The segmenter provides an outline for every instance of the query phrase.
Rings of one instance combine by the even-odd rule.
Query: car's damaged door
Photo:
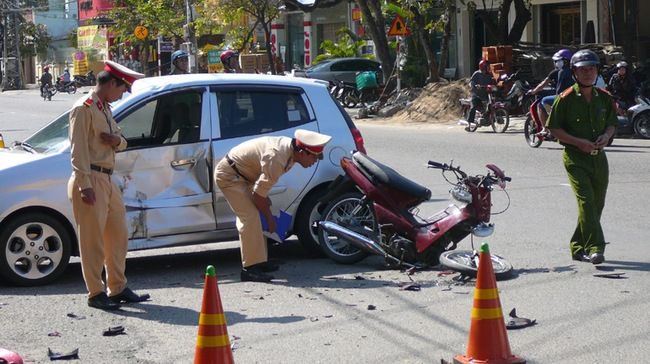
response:
[[[210,151],[210,114],[204,101],[205,90],[200,88],[164,94],[140,102],[119,115],[118,122],[129,144],[126,150],[117,154],[114,179],[122,191],[127,211],[127,219],[131,241],[131,249],[147,248],[182,243],[181,239],[173,239],[175,235],[215,230],[216,226],[212,203],[211,178],[209,165]]]

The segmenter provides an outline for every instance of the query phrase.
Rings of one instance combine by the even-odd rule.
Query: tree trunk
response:
[[[439,75],[444,73],[445,68],[447,68],[447,64],[449,51],[449,41],[451,37],[452,31],[451,27],[452,23],[452,18],[455,13],[455,2],[448,2],[445,7],[445,11],[446,21],[444,27],[444,32],[442,40],[441,49],[441,56],[438,71]]]
[[[271,38],[270,21],[267,23],[262,21],[262,25],[265,35],[265,46],[267,58],[269,62],[269,69],[273,75],[277,74],[275,67],[275,64],[271,48],[271,44],[270,40]],[[266,73],[266,70],[258,70],[263,73]]]
[[[530,10],[525,4],[524,0],[514,0],[515,9],[516,15],[514,23],[512,27],[508,36],[508,44],[512,44],[516,43],[520,41],[527,23],[532,19],[532,15]]]
[[[363,14],[363,21],[367,26],[371,38],[374,42],[376,51],[382,68],[384,83],[388,83],[394,67],[394,60],[390,54],[385,26],[386,21],[381,11],[381,0],[356,0]]]
[[[149,56],[149,42],[150,41],[146,40],[142,42],[141,47],[141,52],[139,52],[140,64],[141,62],[142,68],[142,73],[146,75],[146,76],[150,76],[149,73],[148,66],[149,66],[148,62]]]
[[[439,78],[438,68],[436,64],[435,55],[429,36],[428,31],[425,27],[425,20],[423,15],[422,15],[417,7],[413,6],[410,10],[411,10],[414,16],[414,20],[416,24],[416,30],[418,38],[424,50],[427,61],[429,76],[425,82],[428,83],[433,82],[437,82]]]

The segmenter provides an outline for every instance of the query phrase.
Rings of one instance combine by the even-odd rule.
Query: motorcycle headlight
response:
[[[466,189],[458,186],[456,186],[450,190],[450,193],[453,198],[457,201],[464,203],[471,204],[472,200],[472,196],[470,192]]]

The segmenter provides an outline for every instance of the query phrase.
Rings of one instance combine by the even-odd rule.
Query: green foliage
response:
[[[366,45],[366,41],[362,40],[354,41],[349,34],[349,29],[344,27],[337,32],[337,41],[326,40],[321,43],[320,48],[323,49],[324,53],[319,55],[314,59],[313,64],[317,64],[327,59],[333,58],[356,57],[361,57],[361,48]],[[374,59],[374,55],[365,55],[364,58]]]
[[[184,0],[120,0],[115,2],[115,7],[110,11],[109,16],[115,23],[111,29],[119,35],[122,41],[129,41],[136,44],[142,44],[144,42],[136,38],[133,33],[136,26],[141,25],[146,27],[149,32],[149,39],[154,38],[159,35],[168,37],[173,36],[178,37],[182,37],[183,33],[183,26],[186,21],[185,11],[178,11],[178,9],[185,9]]]
[[[51,42],[51,38],[48,33],[45,25],[41,24],[35,24],[32,22],[27,22],[22,24],[20,28],[22,33],[21,35],[22,43],[20,47],[20,51],[23,56],[28,57],[37,56],[42,59],[47,58],[48,48]]]

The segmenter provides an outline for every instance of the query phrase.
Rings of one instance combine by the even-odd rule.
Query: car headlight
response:
[[[467,189],[460,186],[456,186],[450,190],[450,193],[453,198],[457,201],[464,203],[470,204],[472,201],[472,197],[471,193]]]

